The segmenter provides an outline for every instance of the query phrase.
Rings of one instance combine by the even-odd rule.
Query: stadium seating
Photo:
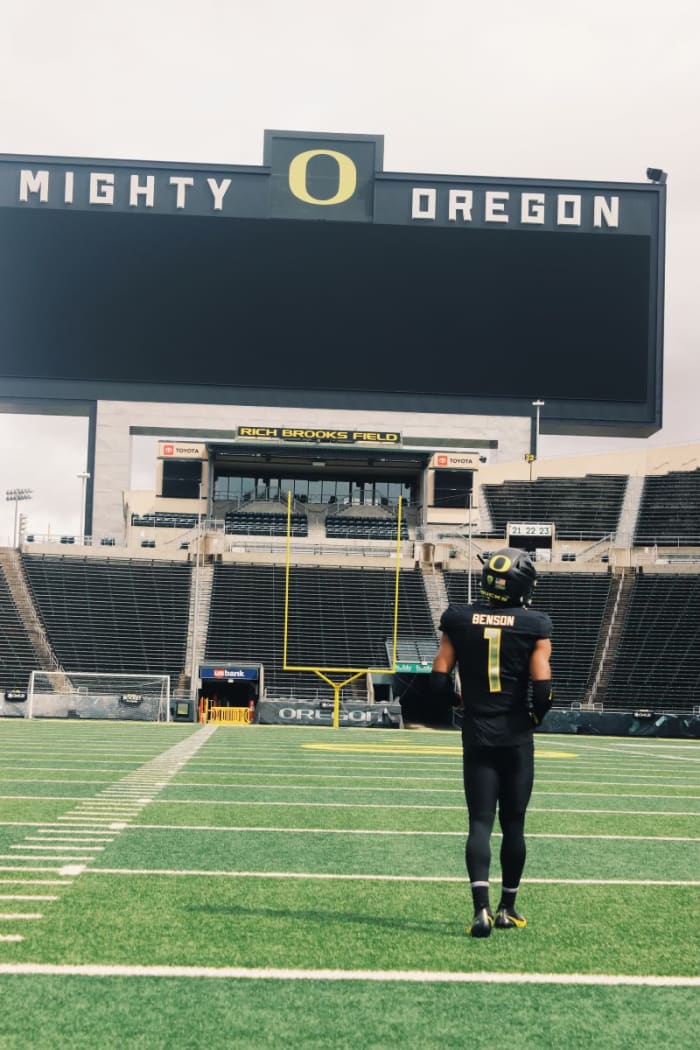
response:
[[[255,511],[229,512],[225,514],[225,526],[224,530],[226,534],[241,535],[285,536],[287,532],[287,515],[282,513]],[[308,535],[308,520],[305,514],[293,513],[291,517],[291,535],[297,537],[304,537]]]
[[[393,635],[395,574],[390,570],[293,567],[290,574],[288,640],[288,663],[305,666],[362,668],[387,666],[386,639]],[[239,659],[264,663],[266,688],[271,696],[299,696],[319,692],[327,697],[329,688],[314,674],[282,671],[285,586],[284,567],[272,565],[215,564],[206,653],[207,659]],[[399,595],[399,628],[401,635],[435,635],[420,572],[407,570],[401,572]]]
[[[551,616],[553,627],[553,644],[552,667],[557,706],[583,701],[589,681],[596,668],[592,665],[605,616],[605,612],[613,577],[607,573],[540,573],[533,606],[546,612]],[[466,603],[468,573],[451,572],[444,575],[450,603]]]
[[[140,515],[133,512],[131,516],[131,523],[134,527],[188,529],[193,528],[197,526],[198,518],[197,514],[189,514],[162,512]]]
[[[380,517],[340,514],[336,515],[327,515],[325,519],[326,537],[331,538],[356,539],[374,539],[386,541],[396,540],[397,532],[397,520],[393,517],[386,516]],[[401,520],[400,539],[408,539],[409,535],[405,519]]]
[[[694,706],[700,704],[700,575],[645,573],[635,576],[626,617],[604,703],[606,709],[668,711],[691,714]]]
[[[583,477],[559,478],[541,478],[534,481],[506,481],[500,484],[487,484],[482,487],[488,507],[494,534],[504,535],[508,522],[525,522],[554,523],[558,540],[597,540],[617,530],[628,479],[627,475],[587,475]]]
[[[700,545],[700,468],[692,471],[679,471],[661,475],[650,475],[645,478],[634,537],[634,545],[670,545],[695,546]]]
[[[11,689],[26,689],[31,671],[39,666],[38,659],[11,594],[3,572],[0,570],[0,691]]]
[[[146,673],[177,675],[184,669],[187,638],[191,569],[189,564],[180,562],[119,559],[88,559],[23,554],[22,559],[33,600],[59,663],[67,671]]]

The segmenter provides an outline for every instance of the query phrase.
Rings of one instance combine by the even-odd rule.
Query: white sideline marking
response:
[[[700,976],[652,976],[609,974],[575,974],[431,971],[307,969],[174,966],[11,963],[2,963],[0,967],[0,974],[113,977],[155,977],[271,980],[364,981],[402,983],[465,983],[583,985],[613,986],[696,987],[700,985]]]
[[[24,937],[20,935],[0,935],[0,942],[20,942],[24,940]]]
[[[0,921],[30,920],[43,918],[42,913],[0,913]]]
[[[464,838],[467,830],[436,830],[352,829],[262,826],[202,826],[155,824],[140,824],[129,827],[131,832],[149,830],[222,832],[227,833],[233,832],[323,834],[384,836],[414,836],[453,837]],[[667,842],[700,842],[700,838],[689,836],[652,836],[636,835],[567,833],[541,833],[529,832],[526,838],[549,839],[565,839]],[[493,837],[499,839],[503,834],[494,830]]]
[[[89,874],[160,876],[211,877],[277,879],[311,879],[320,880],[437,883],[465,883],[466,876],[426,876],[404,875],[295,872],[235,871],[186,869],[129,869],[92,867]],[[616,885],[625,886],[683,886],[687,887],[700,886],[700,880],[652,880],[576,878],[523,878],[520,884]]]

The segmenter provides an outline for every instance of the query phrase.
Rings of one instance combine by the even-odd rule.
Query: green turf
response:
[[[56,893],[59,899],[41,906],[45,918],[22,926],[25,941],[0,943],[0,962],[21,962],[416,970],[482,973],[696,975],[700,896],[697,886],[634,886],[624,880],[699,878],[700,746],[692,742],[538,737],[537,784],[528,818],[529,857],[519,902],[529,927],[475,942],[463,934],[471,910],[463,862],[465,817],[456,733],[363,732],[255,727],[217,730],[182,769],[82,874],[37,892]],[[693,1009],[698,988],[397,984],[153,978],[94,978],[3,975],[0,1048],[194,1047],[377,1048],[472,1047],[487,1050],[689,1047],[697,1044]],[[0,826],[0,852],[10,855],[0,888],[7,896],[57,874],[28,873],[17,846],[38,828],[66,828],[77,806],[191,735],[199,727],[76,723],[9,723],[0,719],[0,743],[4,756],[0,797],[0,811]],[[405,874],[407,881],[128,874],[128,869]],[[620,880],[615,886],[528,883],[528,878],[602,878]],[[445,835],[329,834],[331,830],[453,832]],[[634,836],[687,837],[687,842],[647,841]],[[498,893],[498,838],[494,839],[494,895]],[[432,875],[458,881],[422,883],[416,878]]]
[[[5,976],[0,981],[4,1002],[0,1023],[0,1044],[4,1050],[114,1050],[127,1047],[131,1050],[269,1050],[388,1050],[399,1047],[409,1050],[500,1050],[694,1050],[696,1044],[695,1012],[697,992],[693,989],[641,988],[497,987],[481,984],[463,986],[316,982],[175,979]]]

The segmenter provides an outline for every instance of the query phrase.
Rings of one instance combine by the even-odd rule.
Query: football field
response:
[[[484,1050],[663,1048],[686,1050],[697,1046],[700,981],[700,745],[691,741],[540,735],[536,740],[536,783],[527,823],[528,859],[518,904],[529,926],[475,941],[464,935],[472,909],[463,860],[466,813],[462,794],[460,737],[457,733],[33,721],[0,719],[0,1048],[118,1048],[465,1048]],[[491,900],[498,902],[498,836],[494,834]]]

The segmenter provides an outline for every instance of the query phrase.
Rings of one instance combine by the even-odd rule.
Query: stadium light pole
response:
[[[540,425],[540,410],[546,403],[542,400],[539,399],[532,402],[532,406],[536,409],[535,430],[534,435],[534,445],[533,450],[534,458],[537,460],[538,452]]]
[[[6,490],[6,500],[15,503],[14,514],[13,547],[17,546],[18,506],[20,501],[30,500],[33,494],[32,490],[28,488],[15,488]]]
[[[79,525],[79,534],[84,544],[85,536],[85,512],[86,490],[86,484],[90,477],[91,476],[89,472],[84,471],[78,473],[77,476],[82,481],[81,490],[81,507]]]
[[[469,563],[468,582],[468,604],[472,605],[472,555],[473,551],[472,542],[472,502],[473,492],[470,488],[468,502],[468,511],[469,515],[468,524],[468,559]]]
[[[191,642],[190,679],[190,698],[194,706],[197,699],[197,651],[196,647],[200,600],[201,546],[202,548],[203,535],[206,530],[206,518],[204,530],[202,526],[202,513],[201,509],[202,495],[202,483],[200,479],[198,490],[198,505],[194,570],[194,595]]]

